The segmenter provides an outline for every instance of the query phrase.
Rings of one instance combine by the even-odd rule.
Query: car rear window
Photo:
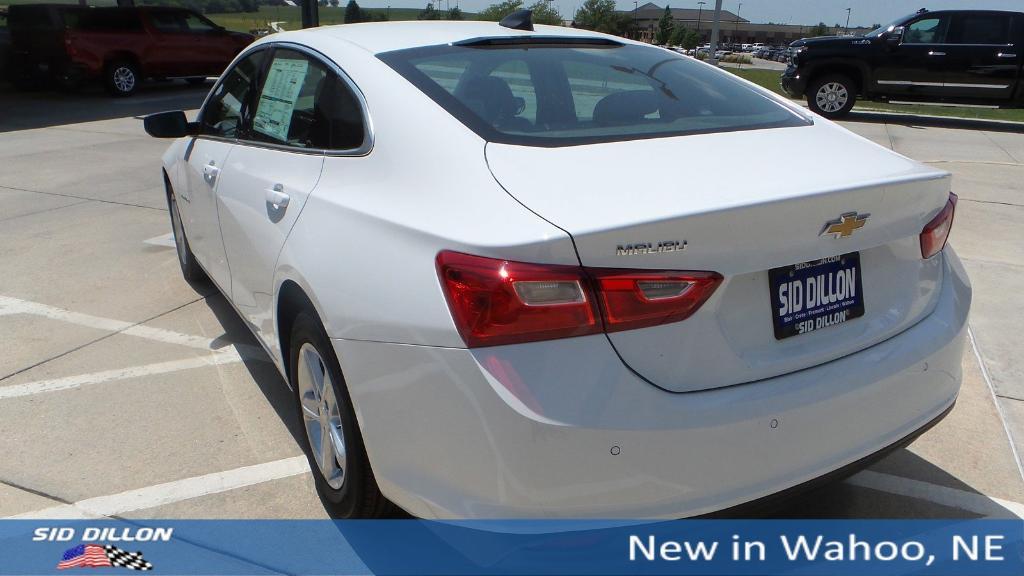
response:
[[[536,146],[560,146],[705,133],[809,125],[810,120],[728,74],[666,50],[602,40],[556,39],[535,36],[533,41],[521,37],[514,40],[493,39],[388,52],[377,56],[471,129],[489,141]]]

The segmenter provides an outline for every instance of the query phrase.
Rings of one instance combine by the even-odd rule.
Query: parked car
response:
[[[191,10],[160,7],[122,8],[97,8],[49,4],[24,4],[9,7],[9,24],[12,41],[9,77],[18,85],[29,86],[52,80],[72,86],[87,80],[101,80],[112,95],[126,96],[135,92],[144,77],[170,78],[181,77],[198,84],[208,76],[218,76],[238,53],[254,39],[250,34],[230,32]]]
[[[10,51],[10,34],[7,25],[7,13],[6,8],[0,8],[0,75],[2,75],[8,64]]]
[[[1024,91],[1020,89],[1021,66],[1024,61],[1024,13],[986,10],[955,10],[931,11],[923,10],[899,19],[864,36],[826,37],[799,40],[791,45],[794,52],[789,66],[782,76],[781,82],[784,90],[793,97],[806,97],[811,110],[830,118],[841,117],[850,111],[858,98],[883,101],[891,99],[1010,106],[1019,106],[1024,100]]]
[[[958,394],[971,290],[961,262],[946,243],[955,207],[948,174],[870,142],[726,71],[639,42],[583,30],[532,25],[518,12],[513,22],[393,22],[319,28],[268,36],[244,51],[221,77],[193,123],[180,111],[148,116],[144,125],[152,136],[176,138],[164,155],[162,173],[181,270],[190,281],[212,280],[244,319],[292,389],[303,444],[322,498],[336,517],[382,515],[392,503],[420,517],[678,517],[719,511],[854,470],[912,439],[949,412]],[[687,179],[665,179],[663,171],[621,169],[639,164],[683,168]],[[758,149],[738,171],[732,149]]]

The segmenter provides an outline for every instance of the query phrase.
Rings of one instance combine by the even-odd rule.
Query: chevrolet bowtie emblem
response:
[[[827,222],[819,235],[832,234],[836,238],[846,238],[850,236],[857,230],[865,225],[871,214],[859,214],[855,212],[841,214],[840,218]]]

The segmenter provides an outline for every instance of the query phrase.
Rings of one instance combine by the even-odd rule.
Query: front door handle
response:
[[[1016,58],[1018,54],[1012,53],[1008,53],[1000,52],[997,54],[997,58]]]
[[[930,56],[934,56],[938,57],[941,56],[945,56],[946,54],[945,52],[937,51],[929,51],[928,54]]]
[[[204,180],[208,185],[212,187],[215,183],[220,171],[220,169],[216,166],[214,161],[210,161],[208,164],[203,167],[203,176]]]
[[[284,192],[284,187],[280,184],[275,184],[272,189],[266,190],[266,202],[276,210],[284,209],[289,205],[290,196]]]

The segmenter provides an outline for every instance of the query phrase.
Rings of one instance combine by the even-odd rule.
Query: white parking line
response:
[[[308,462],[305,456],[296,456],[265,463],[178,480],[110,495],[91,498],[70,504],[55,506],[7,517],[7,519],[82,519],[108,517],[151,508],[303,474],[309,471]]]
[[[171,248],[175,248],[175,242],[173,236],[173,232],[161,235],[143,241],[143,243],[155,246]]]
[[[168,330],[140,325],[125,321],[101,317],[75,312],[44,304],[0,295],[0,310],[5,314],[29,314],[101,330],[120,333],[166,343],[206,350],[214,349],[214,339],[190,335]]]
[[[170,373],[190,369],[236,363],[242,360],[241,356],[232,349],[204,356],[103,371],[5,386],[0,386],[0,400],[71,389],[111,381]]]
[[[956,508],[988,517],[1005,518],[1009,517],[1024,518],[1024,504],[948,487],[888,474],[868,470],[858,473],[845,481],[850,484],[861,487],[927,501],[939,505]]]

